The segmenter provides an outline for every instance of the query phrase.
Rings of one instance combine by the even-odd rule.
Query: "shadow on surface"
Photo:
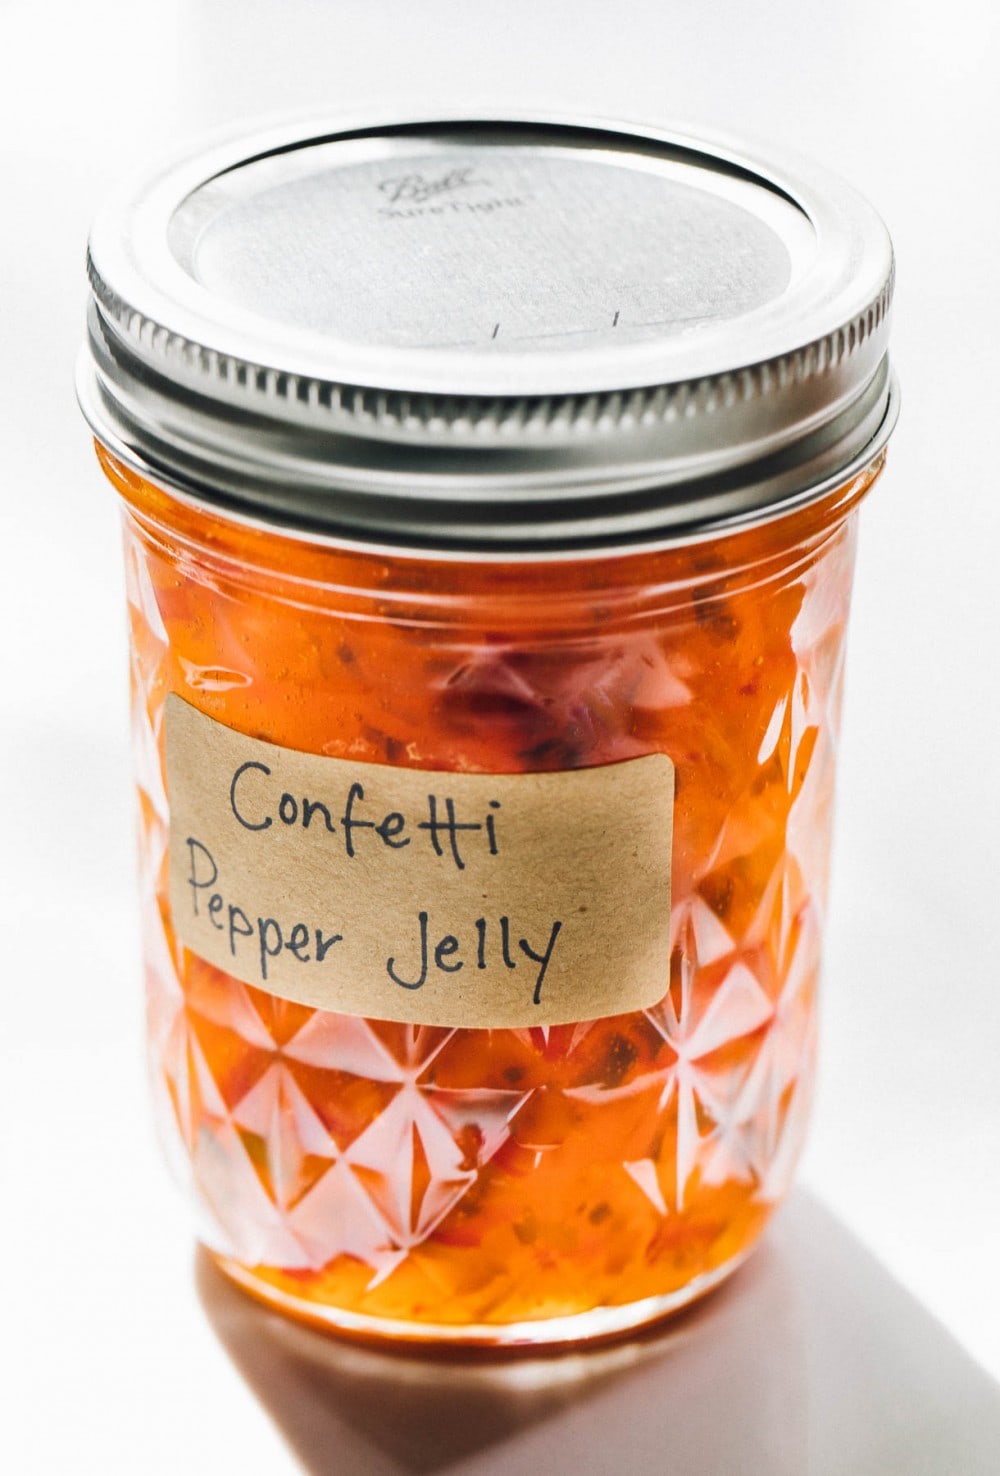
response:
[[[281,1429],[309,1476],[396,1476],[447,1471],[457,1476],[537,1476],[537,1471],[592,1476],[671,1472],[684,1476],[996,1476],[1000,1469],[1000,1390],[817,1200],[798,1190],[752,1261],[726,1287],[653,1333],[589,1351],[542,1357],[430,1357],[379,1351],[309,1330],[270,1312],[231,1285],[204,1250],[196,1258],[197,1289],[210,1323],[247,1383]]]

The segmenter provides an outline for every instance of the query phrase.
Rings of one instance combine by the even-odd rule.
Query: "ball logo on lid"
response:
[[[474,165],[451,168],[438,178],[430,178],[419,172],[389,178],[380,182],[379,188],[392,204],[403,202],[421,204],[447,193],[473,185],[485,185],[488,181],[473,177]]]

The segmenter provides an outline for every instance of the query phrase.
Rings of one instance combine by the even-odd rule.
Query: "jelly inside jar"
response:
[[[787,1190],[804,1135],[814,1065],[817,985],[844,640],[853,563],[855,509],[879,466],[827,498],[758,527],[664,550],[550,563],[463,563],[343,550],[240,524],[178,501],[100,453],[124,500],[151,1062],[161,1132],[199,1210],[199,1233],[237,1280],[285,1309],[348,1330],[420,1338],[548,1341],[623,1329],[692,1299],[740,1262]],[[170,924],[163,704],[171,691],[231,729],[297,750],[407,768],[492,773],[568,770],[667,752],[676,768],[670,966],[662,1000],[651,1009],[548,1028],[463,1029],[399,1024],[306,1008],[240,982],[184,949]]]

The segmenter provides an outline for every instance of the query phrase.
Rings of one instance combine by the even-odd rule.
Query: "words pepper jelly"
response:
[[[882,224],[860,197],[827,176],[735,145],[569,119],[340,120],[237,140],[173,164],[106,209],[91,235],[89,331],[79,395],[124,515],[151,1069],[159,1127],[198,1213],[198,1233],[233,1278],[273,1306],[344,1331],[422,1340],[549,1343],[622,1331],[685,1304],[741,1262],[788,1188],[808,1117],[842,666],[858,505],[878,474],[897,405],[886,352],[893,254]]]

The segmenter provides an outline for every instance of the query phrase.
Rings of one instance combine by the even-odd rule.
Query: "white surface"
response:
[[[893,230],[900,264],[894,355],[905,399],[887,474],[864,510],[845,719],[821,1087],[803,1178],[995,1378],[1000,1376],[1000,972],[995,944],[999,842],[996,553],[1000,536],[995,444],[998,200],[995,163],[1000,12],[987,0],[933,6],[925,0],[773,0],[769,7],[587,0],[395,0],[205,0],[200,4],[0,2],[0,405],[4,434],[0,849],[3,973],[0,1073],[4,1382],[10,1414],[2,1428],[4,1468],[20,1473],[292,1472],[301,1469],[213,1335],[194,1295],[186,1222],[151,1143],[143,1081],[126,736],[124,621],[114,503],[91,457],[70,384],[84,311],[83,250],[89,217],[118,176],[186,133],[288,107],[348,106],[369,99],[574,101],[590,111],[681,118],[789,143],[845,175],[873,199]],[[796,1211],[775,1243],[789,1276],[813,1264],[803,1250],[836,1230]],[[863,1424],[849,1341],[816,1365],[823,1398],[840,1389]],[[573,1472],[613,1470],[599,1436],[577,1422],[564,1447]],[[819,1436],[795,1472],[859,1476],[925,1466],[821,1461]],[[488,1466],[457,1463],[455,1471],[521,1471],[534,1436],[517,1430]],[[443,1470],[448,1463],[382,1466],[348,1443],[331,1471]],[[948,1476],[987,1469],[929,1444]],[[905,1318],[900,1301],[874,1298],[880,1316]],[[794,1368],[798,1346],[779,1325],[779,1345]],[[787,1424],[781,1400],[770,1407],[774,1432]],[[857,1290],[846,1250],[836,1272]]]
[[[554,1471],[606,1476],[667,1471],[689,1476],[941,1476],[995,1476],[1000,1437],[1000,1392],[818,1202],[797,1191],[761,1253],[730,1286],[661,1332],[579,1356],[449,1365],[343,1346],[250,1307],[203,1256],[197,1265],[199,1297],[213,1328],[311,1476],[342,1470],[378,1476],[441,1470],[456,1476],[533,1476]]]

